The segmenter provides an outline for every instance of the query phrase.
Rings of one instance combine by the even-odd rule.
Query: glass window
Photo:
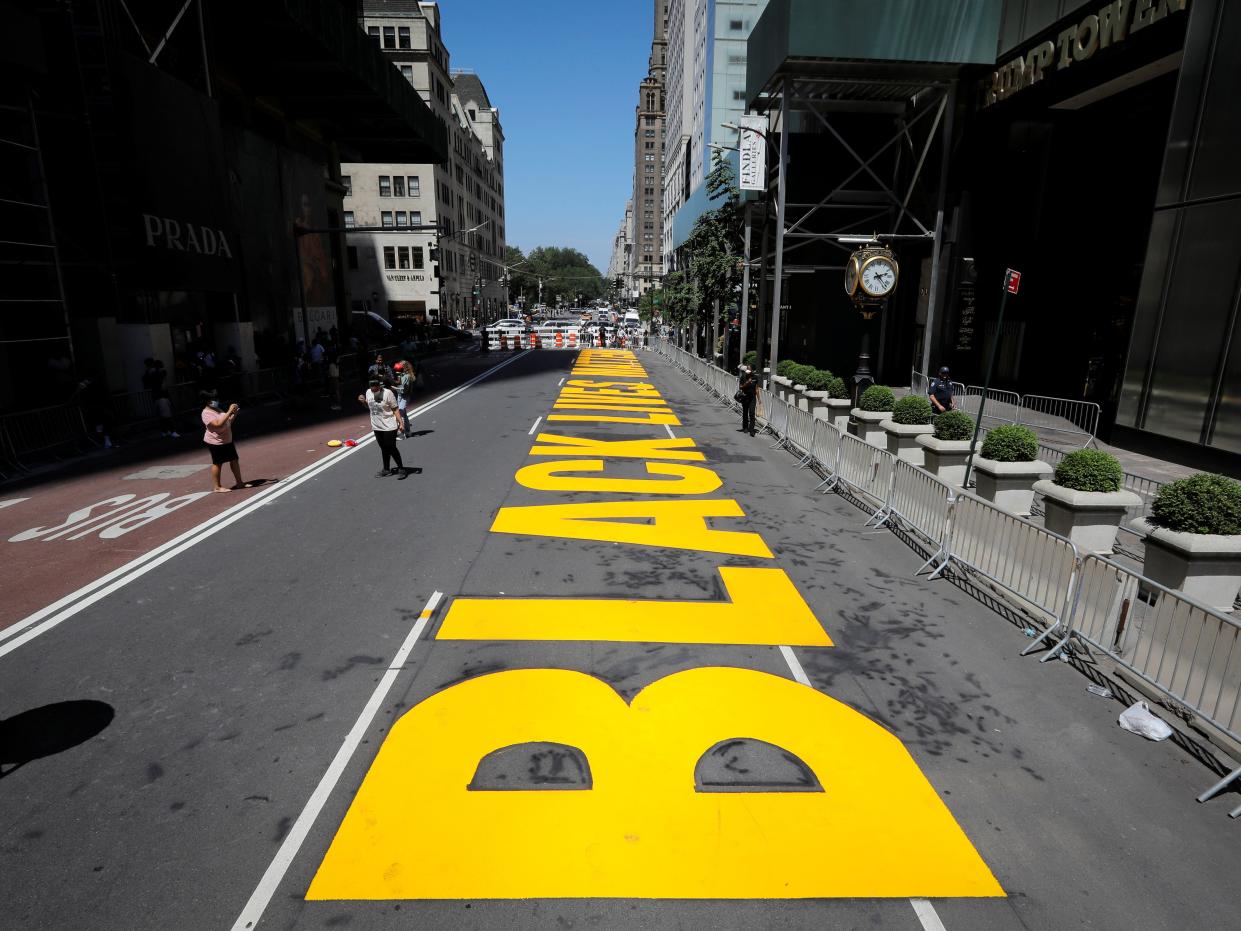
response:
[[[355,216],[353,211],[345,211],[343,214],[345,227],[350,228],[355,227]]]
[[[396,267],[395,248],[391,246],[383,246],[384,264],[385,269],[393,269]]]
[[[405,211],[396,211],[395,216],[395,222],[397,227],[405,227],[407,224],[407,215]]]
[[[400,197],[405,196],[404,181],[404,176],[394,176],[392,179],[392,190],[393,196]]]
[[[736,101],[741,101],[745,100],[746,96],[746,92],[743,90],[733,90],[733,99]]]
[[[378,26],[370,26],[368,29],[368,36],[375,42],[376,46],[380,46],[380,30]]]
[[[410,226],[422,226],[422,216],[420,211],[410,211]]]
[[[379,176],[379,192],[381,197],[387,197],[391,196],[391,180],[390,176]]]
[[[411,247],[412,264],[413,270],[424,269],[424,257],[423,248],[420,246]]]
[[[729,29],[733,31],[741,31],[743,28],[743,20],[730,20],[729,25]]]
[[[393,213],[390,211],[383,211],[381,214],[381,224],[383,227],[390,228],[393,226]]]
[[[408,247],[403,246],[397,248],[398,258],[398,268],[408,270],[410,266],[409,263],[409,251]]]
[[[355,246],[347,246],[347,267],[351,270],[358,270],[358,248]]]
[[[345,196],[352,196],[352,183],[351,176],[347,175],[341,175],[341,181],[342,185],[345,189]]]
[[[398,27],[398,46],[402,49],[411,49],[410,32],[410,27]]]
[[[412,65],[400,65],[399,68],[403,76],[408,82],[413,83],[413,76]]]
[[[388,49],[392,49],[396,47],[395,27],[384,26],[383,29],[383,48]]]
[[[408,176],[407,181],[407,192],[408,196],[420,196],[420,180],[418,176]]]

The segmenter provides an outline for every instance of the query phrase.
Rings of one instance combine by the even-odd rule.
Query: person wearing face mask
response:
[[[383,384],[379,377],[371,377],[367,391],[358,397],[358,401],[368,406],[373,430],[381,453],[382,469],[376,477],[386,477],[394,474],[398,475],[398,480],[405,480],[410,472],[404,467],[401,455],[397,449],[398,411],[398,402],[393,392]],[[394,460],[396,468],[389,468]]]
[[[200,391],[200,399],[204,405],[201,418],[205,428],[203,440],[210,453],[212,462],[211,471],[214,492],[222,493],[246,488],[239,465],[239,458],[232,436],[232,424],[239,412],[239,407],[235,403],[223,410],[216,391]],[[225,463],[230,466],[235,482],[231,488],[223,487],[220,480],[222,467]]]

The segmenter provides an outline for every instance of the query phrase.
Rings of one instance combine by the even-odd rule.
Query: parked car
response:
[[[527,325],[524,320],[516,318],[506,318],[497,321],[486,329],[489,331],[511,333],[525,333],[527,330]]]

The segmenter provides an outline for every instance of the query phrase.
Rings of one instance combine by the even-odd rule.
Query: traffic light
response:
[[[614,284],[618,290],[623,288],[623,277],[619,275],[615,277]]]
[[[432,246],[429,250],[429,257],[430,261],[434,263],[439,261],[439,255],[440,251],[438,247]]]
[[[471,252],[469,255],[469,271],[472,273],[477,270],[477,257],[475,253]]]

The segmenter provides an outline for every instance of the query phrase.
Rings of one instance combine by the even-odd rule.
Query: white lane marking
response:
[[[664,424],[665,428],[670,438],[675,439],[677,438],[670,425]]]
[[[538,427],[542,419],[543,419],[541,414],[536,420],[528,432],[528,435],[533,435]]]
[[[790,647],[782,645],[779,648],[795,680],[804,685],[810,686],[811,683],[802,666]]]
[[[358,445],[328,459],[319,461],[315,470],[302,474],[296,479],[279,483],[272,492],[262,497],[255,496],[241,508],[228,509],[226,519],[217,521],[200,532],[191,532],[176,539],[185,541],[172,548],[161,548],[159,555],[141,562],[136,568],[74,603],[0,646],[0,659],[112,593],[183,552],[312,478],[368,444],[365,437]],[[13,627],[0,632],[5,637],[12,635]],[[23,621],[22,627],[30,626]]]
[[[559,380],[558,385],[558,387],[563,386],[565,379],[566,381],[565,377],[563,377]]]
[[[0,501],[0,509],[7,508],[30,499],[27,497],[20,497]]]
[[[929,900],[921,898],[911,898],[909,901],[925,931],[947,931],[932,904]]]
[[[247,931],[258,923],[305,839],[364,736],[442,597],[442,593],[436,590],[431,597],[342,744],[233,926],[233,931]]]
[[[915,912],[924,931],[946,931],[946,930],[931,902],[923,898],[911,898],[909,901]],[[802,685],[813,687],[810,680],[790,646],[781,645],[779,649],[794,679]]]
[[[356,446],[339,451],[313,463],[286,479],[207,520],[176,537],[0,631],[0,641],[14,637],[51,615],[47,622],[0,648],[0,659],[4,656],[153,568],[276,498],[374,441],[373,433],[359,440]],[[451,399],[498,370],[527,354],[522,352],[487,370],[440,397],[421,406],[408,416],[415,417]]]

